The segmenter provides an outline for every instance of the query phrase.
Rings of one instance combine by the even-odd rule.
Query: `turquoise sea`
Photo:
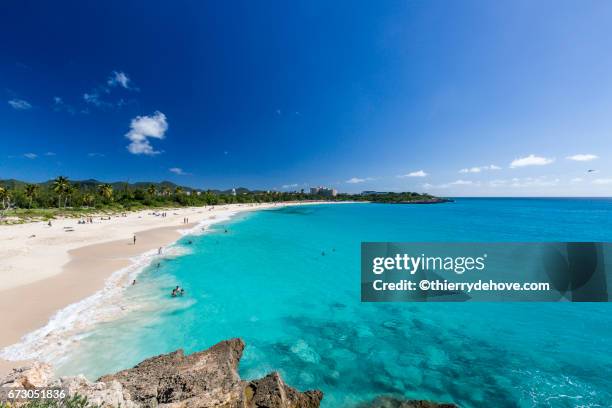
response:
[[[124,295],[130,311],[83,334],[59,369],[63,374],[84,372],[91,378],[131,366],[144,358],[182,348],[191,353],[228,338],[241,337],[248,343],[240,368],[243,378],[257,378],[273,370],[280,371],[287,383],[302,390],[316,388],[325,391],[323,407],[349,407],[383,393],[457,403],[463,407],[612,407],[612,305],[559,303],[406,303],[360,304],[360,241],[612,241],[612,199],[473,199],[438,205],[395,205],[375,204],[308,205],[240,214],[229,222],[213,226],[211,233],[184,237],[178,244],[186,252],[146,268]],[[186,297],[173,299],[168,295],[175,284],[186,288]]]

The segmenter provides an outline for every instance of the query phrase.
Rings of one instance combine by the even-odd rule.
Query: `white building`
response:
[[[315,195],[330,196],[334,197],[337,196],[337,190],[332,188],[323,187],[319,186],[320,187],[311,187],[310,190],[310,194]]]

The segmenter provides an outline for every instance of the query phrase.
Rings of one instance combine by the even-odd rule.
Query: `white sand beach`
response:
[[[135,256],[168,245],[180,238],[181,233],[199,225],[206,226],[239,212],[289,205],[294,203],[277,204],[238,204],[209,207],[196,207],[160,210],[149,210],[101,217],[95,216],[92,223],[79,224],[77,219],[53,219],[51,227],[45,222],[0,226],[0,319],[2,326],[0,333],[0,349],[18,342],[26,334],[45,325],[56,312],[99,291],[112,273],[129,265]],[[0,360],[0,376],[23,362]],[[160,215],[161,211],[166,213],[165,218]]]

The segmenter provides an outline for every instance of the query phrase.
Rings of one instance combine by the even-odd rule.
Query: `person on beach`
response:
[[[162,247],[159,247],[158,251],[158,255],[161,255],[163,250]]]
[[[137,244],[136,243],[136,236],[134,233],[133,240],[133,245]]]
[[[132,286],[136,284],[136,280],[134,279],[132,283]]]

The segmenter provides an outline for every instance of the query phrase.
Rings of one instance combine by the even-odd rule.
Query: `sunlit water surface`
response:
[[[394,394],[414,398],[453,402],[465,407],[611,407],[612,395],[612,306],[608,304],[532,303],[446,303],[360,304],[359,263],[360,241],[609,241],[612,237],[612,200],[597,199],[459,199],[454,203],[435,205],[346,204],[291,207],[239,215],[229,223],[214,226],[212,233],[184,238],[178,244],[186,246],[188,254],[164,260],[145,269],[134,286],[126,290],[125,297],[131,311],[117,320],[99,324],[84,334],[61,365],[59,372],[73,374],[83,372],[91,378],[132,366],[145,358],[184,347],[187,353],[202,350],[225,338],[240,337],[248,343],[239,369],[244,379],[258,378],[273,370],[280,371],[287,383],[300,389],[318,388],[325,392],[323,407],[347,407],[381,394]],[[184,298],[170,298],[170,289],[179,284],[187,290]]]

